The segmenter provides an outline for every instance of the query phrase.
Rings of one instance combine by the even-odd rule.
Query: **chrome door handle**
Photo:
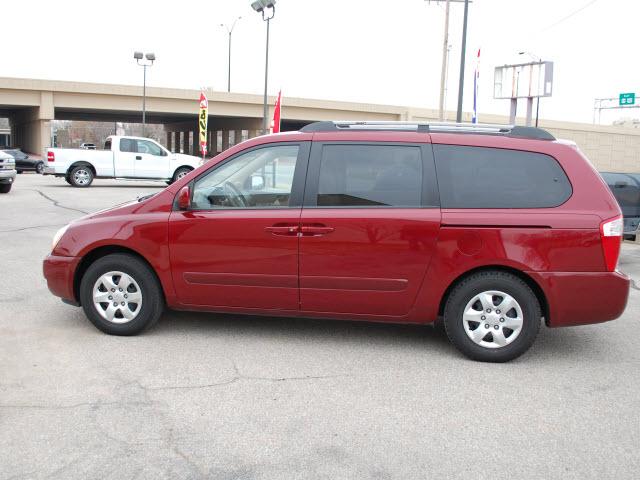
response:
[[[300,228],[296,225],[275,225],[271,226],[265,227],[265,231],[274,234],[272,235],[296,236]]]

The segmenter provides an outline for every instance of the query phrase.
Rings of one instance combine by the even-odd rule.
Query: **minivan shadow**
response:
[[[201,335],[213,334],[223,336],[244,336],[286,340],[327,341],[354,344],[372,343],[391,344],[401,343],[423,349],[425,342],[455,355],[444,332],[430,325],[398,324],[322,319],[241,315],[192,312],[166,311],[153,331],[162,334],[178,331],[182,333]]]
[[[300,318],[292,317],[276,317],[175,311],[165,311],[157,326],[147,333],[153,335],[171,335],[177,332],[183,334],[204,336],[210,335],[235,337],[242,336],[254,339],[277,339],[283,341],[306,341],[350,345],[378,345],[382,347],[402,344],[403,348],[408,348],[424,351],[424,349],[457,358],[462,357],[450,343],[443,329],[429,325],[378,323],[374,322]],[[608,359],[608,351],[596,347],[590,333],[581,328],[571,328],[549,329],[541,324],[541,331],[530,352],[520,358],[526,362],[543,363],[565,361]]]

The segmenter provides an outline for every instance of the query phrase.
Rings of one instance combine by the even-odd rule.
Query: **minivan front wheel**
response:
[[[474,274],[460,282],[452,291],[445,306],[444,319],[445,329],[450,340],[461,352],[471,359],[490,362],[505,362],[518,357],[527,351],[534,342],[540,328],[541,310],[537,297],[528,285],[521,279],[509,273],[497,271],[488,271]]]
[[[96,327],[106,333],[114,335],[135,335],[155,323],[163,312],[163,298],[159,283],[150,267],[139,258],[128,254],[112,254],[101,258],[90,265],[83,277],[80,286],[81,302],[86,315]]]

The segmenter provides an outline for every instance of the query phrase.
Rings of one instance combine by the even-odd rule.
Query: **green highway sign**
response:
[[[619,104],[620,106],[633,105],[635,104],[635,93],[620,93],[619,96]]]

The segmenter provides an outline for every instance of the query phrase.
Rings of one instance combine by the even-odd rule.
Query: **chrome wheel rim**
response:
[[[179,171],[176,179],[178,180],[182,178],[187,175],[190,171],[184,170],[180,172]]]
[[[80,169],[75,171],[73,176],[76,183],[81,185],[85,185],[89,183],[91,176],[90,178],[90,173],[85,169]]]
[[[106,320],[112,323],[121,324],[129,322],[135,319],[141,310],[142,302],[142,292],[137,282],[130,276],[124,272],[116,271],[110,271],[99,277],[95,283],[92,291],[94,306],[98,313]]]
[[[44,167],[42,163],[38,163],[36,166],[36,173],[42,173]]]
[[[462,322],[466,334],[474,343],[485,348],[501,348],[512,343],[520,335],[523,325],[523,314],[519,303],[510,295],[500,291],[493,290],[482,292],[474,296],[467,304],[463,312]]]

